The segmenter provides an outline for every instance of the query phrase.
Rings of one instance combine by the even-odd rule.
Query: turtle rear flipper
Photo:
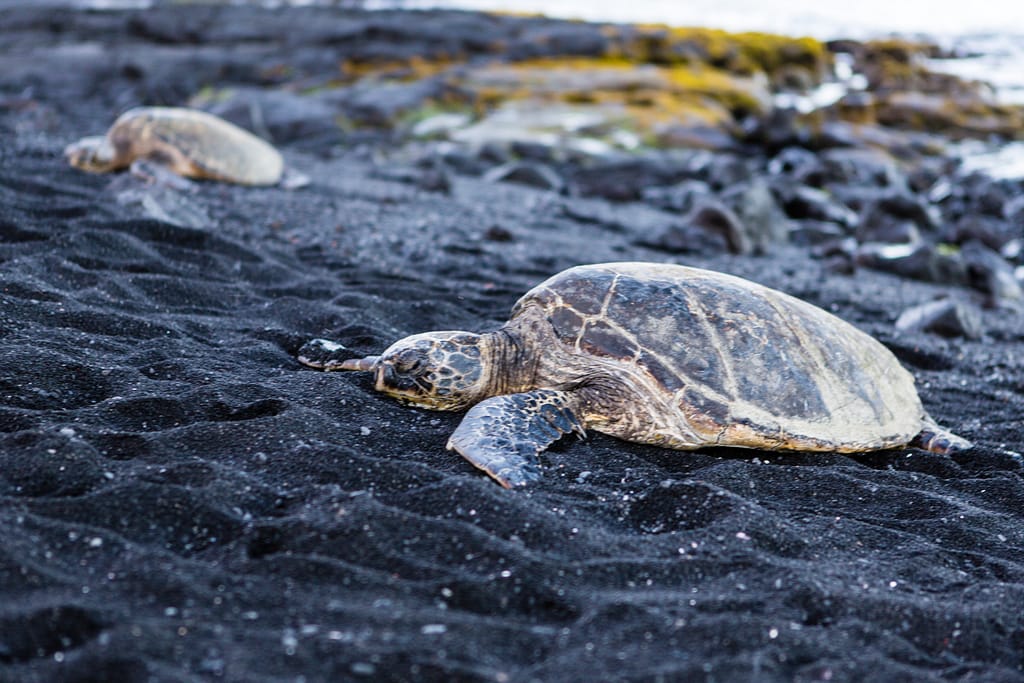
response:
[[[972,442],[942,428],[932,418],[925,416],[922,431],[910,442],[910,446],[943,455],[967,450],[973,447]]]
[[[129,169],[132,175],[148,184],[160,186],[182,191],[190,191],[195,189],[195,184],[184,176],[179,174],[172,168],[157,160],[145,158],[137,158],[130,164]]]
[[[567,433],[574,432],[582,437],[585,433],[584,427],[575,413],[577,398],[569,392],[539,389],[530,392],[492,397],[479,403],[470,410],[448,441],[447,449],[456,451],[506,488],[521,486],[541,478],[538,454]]]

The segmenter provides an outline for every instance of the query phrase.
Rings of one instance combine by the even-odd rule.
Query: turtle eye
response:
[[[392,362],[395,371],[405,374],[410,374],[415,372],[421,368],[425,363],[425,357],[423,353],[417,350],[411,349],[407,349],[396,355]]]

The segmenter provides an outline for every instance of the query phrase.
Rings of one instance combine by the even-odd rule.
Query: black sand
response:
[[[137,102],[178,102],[194,90],[181,71],[126,67],[133,52],[157,54],[174,40],[153,32],[117,37],[125,21],[91,13],[99,47],[83,47],[66,15],[0,14],[4,99],[0,114],[0,679],[8,681],[815,680],[1024,680],[1024,462],[1024,321],[1020,314],[984,310],[984,336],[976,342],[894,330],[901,309],[958,290],[866,270],[834,275],[799,247],[779,247],[765,257],[671,254],[641,246],[649,215],[634,208],[455,175],[450,196],[381,177],[381,163],[346,141],[281,145],[289,161],[313,177],[312,186],[296,191],[201,183],[182,200],[210,218],[207,227],[184,227],[142,216],[137,204],[117,202],[116,193],[145,187],[128,176],[91,176],[68,168],[59,155],[66,142],[104,130],[117,111]],[[948,457],[906,449],[854,456],[719,451],[687,454],[623,443],[600,435],[551,449],[543,482],[525,491],[504,491],[443,447],[460,416],[409,409],[375,394],[365,378],[313,372],[298,365],[293,354],[311,336],[335,337],[359,353],[378,352],[399,336],[431,329],[487,330],[501,323],[518,295],[553,272],[575,264],[609,260],[672,260],[744,275],[825,307],[882,339],[917,376],[924,403],[937,420],[977,443],[975,450]],[[194,78],[227,59],[245,62],[244,38],[236,51],[195,50]],[[267,22],[259,10],[238,11],[232,31]]]

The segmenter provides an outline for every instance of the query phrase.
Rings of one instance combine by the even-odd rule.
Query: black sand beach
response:
[[[282,115],[266,124],[290,165],[312,179],[304,189],[250,188],[203,181],[183,190],[151,185],[129,174],[89,175],[66,166],[61,149],[81,136],[102,133],[119,112],[138,104],[183,104],[209,83],[268,88],[288,64],[290,79],[312,81],[350,55],[471,50],[480,24],[531,41],[513,22],[457,13],[363,15],[329,10],[179,7],[147,12],[4,9],[0,23],[0,681],[783,681],[1024,680],[1024,320],[1009,285],[971,261],[964,282],[950,284],[842,264],[804,244],[772,244],[765,254],[732,254],[714,233],[689,233],[679,214],[647,201],[617,202],[586,192],[556,192],[423,163],[380,130],[345,129]],[[977,444],[971,451],[946,457],[908,448],[853,456],[714,450],[684,453],[625,443],[598,434],[562,441],[544,456],[545,479],[525,490],[505,491],[443,446],[461,415],[410,409],[375,393],[366,377],[309,371],[294,359],[307,339],[327,336],[366,356],[407,334],[434,329],[494,330],[523,291],[566,266],[614,260],[672,261],[738,274],[798,296],[839,315],[883,341],[916,377],[925,406],[938,421]],[[980,315],[977,334],[948,337],[894,326],[902,310],[946,295]],[[1024,184],[974,181],[939,208],[973,212],[986,197],[1004,207],[1024,194]],[[712,169],[744,157],[764,169],[778,150],[765,147],[748,157],[708,151],[689,179],[719,185]],[[999,223],[1024,238],[1023,210]],[[582,187],[585,172],[563,164],[559,176]],[[573,32],[551,21],[550,36]]]

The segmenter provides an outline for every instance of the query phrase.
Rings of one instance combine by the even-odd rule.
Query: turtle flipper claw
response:
[[[571,393],[540,388],[530,392],[493,397],[479,403],[471,409],[448,441],[448,450],[453,449],[506,488],[520,487],[540,479],[541,475],[538,454],[565,434],[572,432],[583,435],[584,428],[574,411],[576,400]]]
[[[304,365],[317,369],[328,371],[342,370],[342,362],[351,358],[355,355],[342,344],[325,339],[315,338],[304,344],[297,353],[297,360]]]

